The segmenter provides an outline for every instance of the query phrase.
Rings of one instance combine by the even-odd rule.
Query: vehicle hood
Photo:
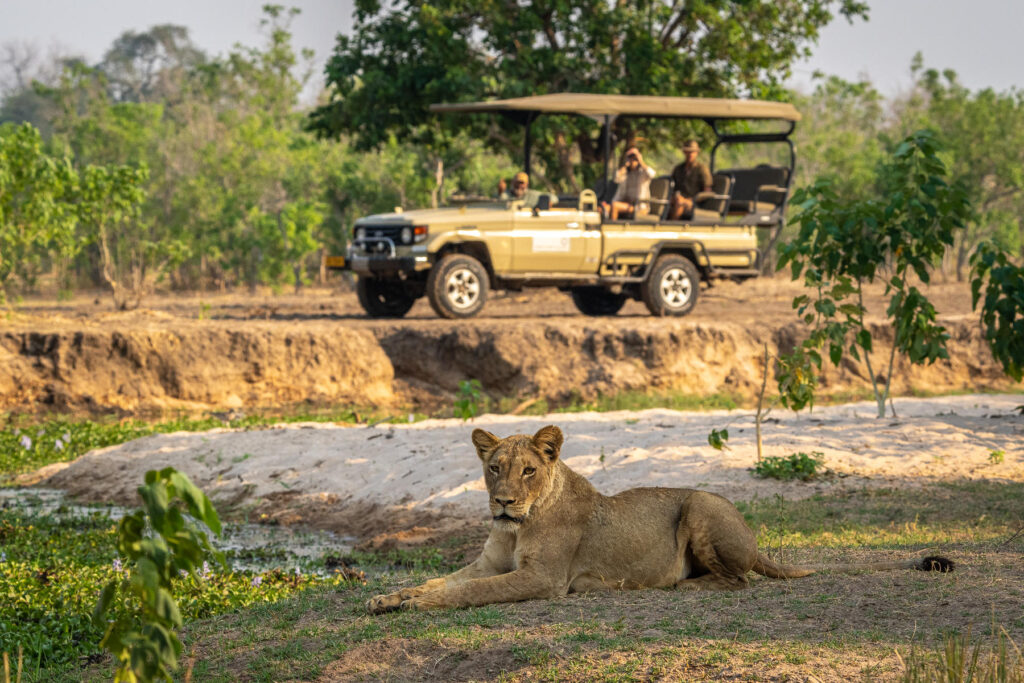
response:
[[[371,224],[393,223],[397,225],[429,224],[460,222],[477,220],[509,213],[509,209],[502,203],[459,207],[446,207],[435,209],[426,209],[406,211],[399,213],[384,213],[367,216],[357,220],[356,225],[373,223]]]

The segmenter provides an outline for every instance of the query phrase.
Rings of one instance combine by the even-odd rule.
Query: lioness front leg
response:
[[[456,585],[448,585],[443,588],[404,600],[399,606],[403,609],[425,610],[429,609],[467,607],[532,599],[555,597],[564,593],[564,589],[554,583],[551,579],[531,570],[520,569],[515,571],[485,578],[472,579]]]
[[[489,539],[480,557],[465,567],[445,577],[432,579],[418,586],[405,588],[390,594],[379,595],[372,598],[366,604],[367,611],[373,615],[398,609],[404,601],[462,583],[469,580],[493,576],[508,570],[503,558],[507,557],[507,551],[500,542],[493,542]]]

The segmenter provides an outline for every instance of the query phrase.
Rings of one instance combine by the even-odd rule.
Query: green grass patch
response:
[[[1024,499],[1024,484],[973,481],[944,483],[919,489],[869,489],[838,495],[818,495],[798,501],[787,500],[781,496],[736,503],[749,525],[759,533],[759,544],[764,547],[837,547],[890,548],[912,546],[922,547],[960,543],[1000,543],[1010,540],[1010,549],[1024,548],[1024,533],[1012,538],[1022,523],[1020,501]]]
[[[16,509],[0,509],[0,624],[0,652],[17,653],[19,646],[23,649],[28,681],[50,680],[62,671],[76,671],[82,662],[98,657],[102,632],[91,625],[91,614],[101,587],[126,569],[118,566],[115,539],[116,523],[100,510],[90,514],[32,516]],[[207,571],[198,579],[189,575],[175,582],[173,594],[186,622],[282,599],[318,585],[340,586],[349,584],[338,574],[325,577],[274,569],[260,572]]]

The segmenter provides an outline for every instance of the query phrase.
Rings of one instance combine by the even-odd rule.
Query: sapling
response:
[[[912,276],[927,285],[931,267],[954,242],[954,232],[966,226],[972,212],[965,187],[950,180],[934,133],[920,130],[902,141],[878,170],[879,193],[870,199],[848,199],[837,194],[835,179],[821,178],[794,194],[793,202],[800,208],[798,236],[780,248],[779,268],[789,263],[794,280],[802,278],[810,293],[795,296],[793,303],[803,321],[812,328],[809,336],[783,363],[778,377],[782,394],[800,408],[813,400],[814,382],[807,375],[821,369],[823,352],[837,366],[846,354],[864,366],[876,400],[878,417],[883,417],[890,392],[897,350],[913,364],[931,363],[948,356],[945,345],[950,335],[936,321],[936,311],[923,292],[913,283]],[[888,302],[886,316],[893,340],[887,359],[877,373],[873,337],[864,300],[865,286],[882,281]]]

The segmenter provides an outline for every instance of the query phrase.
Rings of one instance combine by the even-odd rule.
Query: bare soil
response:
[[[683,319],[653,319],[639,303],[630,302],[616,318],[588,318],[577,313],[567,295],[550,289],[495,295],[478,318],[455,322],[436,318],[423,300],[402,321],[366,319],[352,293],[319,288],[296,295],[203,294],[153,296],[145,309],[115,312],[106,296],[80,296],[71,302],[28,301],[9,314],[0,327],[0,410],[136,414],[159,412],[348,405],[435,413],[449,406],[461,380],[478,379],[491,398],[544,399],[553,405],[626,391],[754,396],[760,386],[763,343],[773,352],[789,350],[806,333],[790,305],[801,286],[781,278],[717,283],[703,291],[695,312]],[[896,394],[1005,389],[1010,385],[984,345],[965,283],[936,284],[926,290],[950,333],[949,359],[924,368],[897,363],[893,384]],[[850,361],[825,370],[820,391],[824,395],[863,392],[870,384],[864,368]],[[887,354],[892,333],[880,325],[884,306],[880,287],[869,292],[868,306],[875,314],[876,374]]]

